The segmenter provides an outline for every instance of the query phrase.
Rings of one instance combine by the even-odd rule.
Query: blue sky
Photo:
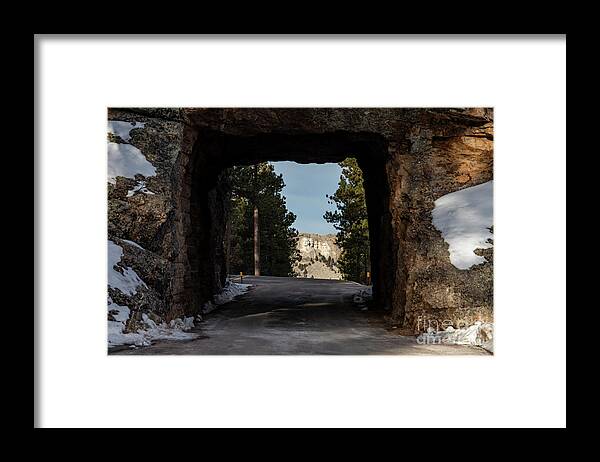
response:
[[[336,191],[341,172],[339,165],[331,163],[323,164],[300,164],[293,162],[285,161],[283,162],[272,162],[277,173],[282,175],[286,186],[282,192],[286,198],[287,206],[290,211],[297,215],[296,221],[294,225],[300,232],[308,232],[321,234],[336,233],[334,227],[322,218],[326,210],[335,210],[334,206],[327,203],[326,194],[332,194]]]

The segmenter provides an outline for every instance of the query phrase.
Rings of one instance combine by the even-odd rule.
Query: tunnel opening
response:
[[[175,256],[175,274],[172,280],[172,303],[174,312],[190,316],[198,314],[206,301],[223,288],[229,273],[227,254],[227,231],[231,188],[230,173],[233,166],[248,166],[264,162],[291,161],[303,164],[338,163],[349,157],[355,158],[362,172],[368,218],[370,257],[370,275],[373,288],[374,306],[386,310],[392,307],[394,254],[397,249],[392,241],[390,206],[390,192],[386,172],[389,153],[387,143],[381,135],[367,132],[289,133],[259,133],[249,136],[232,135],[217,131],[197,129],[194,134],[194,141],[188,155],[181,160],[172,182],[177,198],[176,236],[178,252]]]
[[[362,172],[354,158],[346,158],[342,163],[302,164],[293,161],[265,162],[248,166],[234,166],[230,171],[232,191],[229,203],[230,209],[226,222],[225,243],[228,273],[231,279],[242,282],[243,275],[307,278],[353,281],[362,284],[370,285],[370,248]]]

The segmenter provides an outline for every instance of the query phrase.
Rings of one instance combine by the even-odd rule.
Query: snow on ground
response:
[[[252,284],[247,284],[237,283],[227,280],[226,284],[223,290],[218,294],[213,297],[213,301],[209,301],[204,305],[202,310],[205,314],[209,313],[215,309],[220,305],[224,304],[232,300],[236,297],[248,291]]]
[[[197,338],[199,334],[187,332],[194,327],[194,317],[178,318],[168,323],[157,324],[146,313],[142,314],[144,329],[140,329],[135,332],[124,332],[131,313],[129,307],[116,304],[109,295],[107,309],[110,316],[108,323],[108,346],[113,347],[121,345],[148,346],[155,340],[190,340]],[[119,265],[123,254],[123,248],[112,241],[108,239],[108,286],[117,289],[127,295],[134,296],[140,286],[147,286],[132,268]],[[206,304],[203,309],[203,313],[208,313],[220,305],[232,300],[237,296],[246,292],[251,286],[250,284],[241,284],[228,281],[222,292],[214,296],[213,301]],[[136,242],[124,240],[137,247],[142,248]],[[122,272],[118,271],[115,267],[121,268]]]
[[[448,194],[441,197],[435,201],[435,206],[432,213],[434,226],[441,231],[442,236],[449,245],[450,260],[453,265],[460,269],[468,269],[475,265],[483,263],[487,260],[482,256],[476,255],[473,251],[479,248],[484,249],[494,246],[487,240],[494,238],[490,229],[493,224],[493,180],[485,183]]]
[[[417,337],[417,342],[421,344],[449,344],[472,345],[480,346],[493,353],[493,324],[479,321],[468,327],[456,329],[449,325],[444,331],[437,331],[430,326],[427,331]]]
[[[136,332],[124,332],[125,322],[108,321],[108,346],[111,347],[122,345],[147,346],[151,345],[153,341],[160,340],[191,340],[197,338],[198,334],[185,331],[195,326],[192,317],[182,319],[178,318],[172,321],[168,324],[165,323],[157,324],[144,314],[143,319],[146,329],[140,329]]]
[[[108,123],[108,132],[114,134],[118,136],[125,141],[129,141],[131,139],[130,132],[131,130],[139,128],[144,128],[145,124],[140,122],[131,122],[110,120]]]
[[[139,149],[129,144],[108,142],[108,182],[114,184],[116,181],[116,177],[120,176],[128,178],[135,178],[135,174],[140,174],[146,177],[156,175],[156,168],[150,163]]]
[[[108,299],[107,310],[111,317],[108,321],[108,347],[123,345],[148,346],[154,340],[164,339],[175,340],[188,340],[196,338],[199,334],[184,332],[194,327],[194,321],[192,317],[181,319],[175,319],[168,324],[164,323],[158,325],[144,313],[142,317],[146,329],[141,329],[136,332],[124,332],[130,313],[129,307],[116,304],[109,295]],[[116,271],[115,266],[120,262],[123,255],[123,248],[108,239],[108,286],[118,290],[128,295],[135,295],[139,286],[147,286],[132,268],[120,266],[124,273]],[[132,241],[127,242],[137,245]]]

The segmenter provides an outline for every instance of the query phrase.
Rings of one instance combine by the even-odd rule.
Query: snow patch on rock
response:
[[[144,181],[138,181],[134,187],[132,189],[128,190],[126,197],[130,197],[134,195],[136,193],[141,193],[145,194],[154,195],[155,193],[151,191],[146,188],[146,182]]]
[[[108,132],[118,136],[127,143],[122,143],[108,142],[108,182],[114,184],[118,176],[129,178],[135,178],[135,175],[140,174],[147,177],[156,175],[156,169],[146,158],[140,150],[127,142],[131,139],[130,131],[139,128],[144,128],[145,124],[140,122],[108,121]],[[135,187],[126,193],[128,198],[137,192],[141,192],[147,194],[155,194],[146,188],[146,183],[139,180]]]
[[[493,235],[490,229],[493,225],[493,180],[485,183],[448,194],[441,197],[435,201],[435,206],[432,212],[434,226],[441,232],[442,236],[449,246],[450,260],[453,265],[460,269],[468,269],[475,265],[485,263],[486,259],[482,256],[474,254],[474,250],[490,248],[494,245],[487,241],[493,239]]]
[[[140,128],[144,128],[145,124],[141,122],[128,122],[124,121],[108,120],[108,132],[114,134],[118,136],[125,141],[129,141],[131,138],[130,132],[134,129]]]
[[[130,296],[135,294],[139,286],[147,286],[132,268],[118,265],[123,255],[123,248],[112,241],[108,239],[108,257],[107,261],[108,265],[108,286],[119,290],[123,293]]]
[[[142,250],[146,250],[144,248],[137,243],[133,241],[125,239],[122,239],[122,241],[127,243],[133,246]]]
[[[146,177],[156,175],[156,168],[150,163],[139,149],[131,144],[108,142],[108,182],[114,184],[118,176],[129,178],[135,178],[135,174],[140,174]]]
[[[128,320],[130,315],[130,309],[126,306],[119,305],[112,300],[110,296],[108,298],[108,311],[114,320],[118,322],[124,322]]]

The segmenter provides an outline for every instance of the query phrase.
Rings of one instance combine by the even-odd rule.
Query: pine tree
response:
[[[336,192],[332,195],[327,195],[330,204],[335,204],[337,209],[333,212],[327,211],[324,216],[325,220],[333,224],[337,231],[336,240],[342,251],[337,264],[344,278],[361,283],[367,283],[367,273],[370,269],[370,253],[367,210],[363,182],[362,172],[355,158],[349,158],[338,164],[342,167],[342,171]]]
[[[241,271],[247,274],[257,273],[275,276],[292,276],[292,265],[298,258],[296,247],[298,232],[292,226],[297,217],[286,208],[285,198],[281,193],[285,185],[282,176],[276,174],[272,165],[266,162],[247,167],[234,167],[231,174],[232,192],[228,254],[230,272],[237,273]]]

